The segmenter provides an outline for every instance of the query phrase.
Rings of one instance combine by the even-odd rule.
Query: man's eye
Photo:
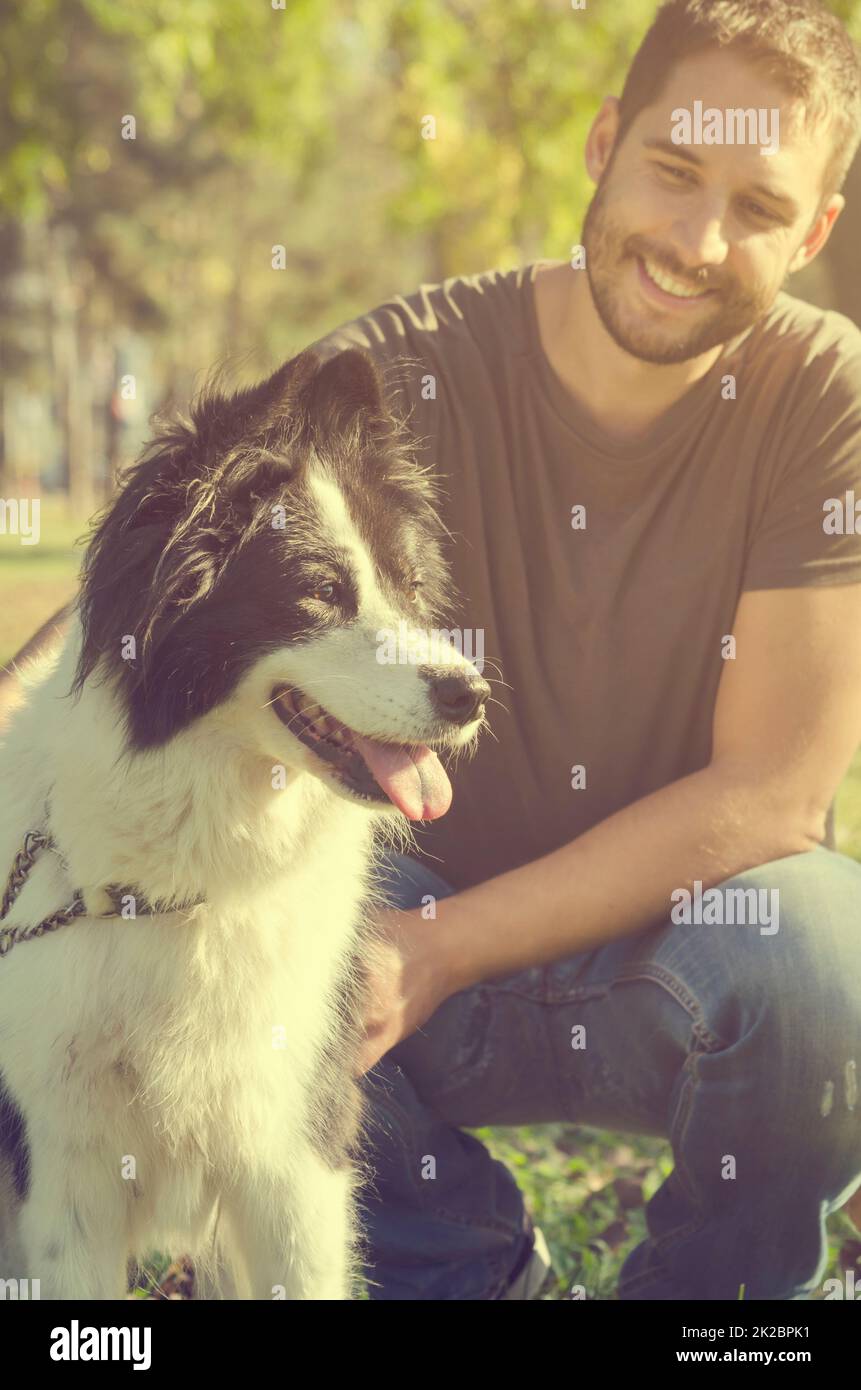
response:
[[[779,216],[758,204],[752,201],[747,200],[744,205],[747,212],[758,219],[776,223],[782,220]]]
[[[657,168],[672,178],[675,182],[682,183],[691,183],[694,181],[692,176],[687,171],[680,168],[662,163],[658,163]]]

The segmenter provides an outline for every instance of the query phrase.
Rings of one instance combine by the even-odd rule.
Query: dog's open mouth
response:
[[[328,765],[330,771],[356,796],[370,801],[391,802],[411,820],[432,820],[444,815],[451,805],[452,793],[450,781],[436,753],[426,745],[391,743],[368,738],[349,728],[295,687],[279,685],[272,692],[272,705],[279,718],[294,735]]]

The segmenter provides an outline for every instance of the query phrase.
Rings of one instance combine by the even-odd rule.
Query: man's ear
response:
[[[611,96],[606,96],[591,126],[585,145],[585,164],[588,172],[594,183],[598,184],[609,166],[617,140],[620,121],[620,104],[618,98]]]
[[[834,194],[823,207],[814,221],[805,238],[790,262],[787,273],[792,274],[810,264],[827,243],[834,225],[845,205],[845,198],[839,194]]]

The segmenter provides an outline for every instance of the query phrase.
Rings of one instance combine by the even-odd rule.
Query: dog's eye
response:
[[[333,581],[328,581],[316,585],[310,592],[310,597],[321,602],[331,603],[335,601],[339,591],[339,587],[337,583]]]
[[[419,591],[423,586],[422,581],[415,580],[410,583],[410,599],[412,603],[417,603],[419,600]]]

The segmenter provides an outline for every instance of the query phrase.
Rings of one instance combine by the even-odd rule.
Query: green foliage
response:
[[[69,273],[80,288],[81,333],[118,334],[131,326],[158,346],[152,395],[182,398],[200,372],[226,351],[246,356],[250,374],[386,297],[428,279],[512,264],[540,255],[565,256],[576,241],[591,187],[583,165],[584,137],[604,95],[620,91],[627,65],[655,11],[655,0],[591,0],[583,11],[562,0],[293,0],[276,10],[269,0],[150,0],[133,4],[102,0],[0,0],[0,233],[12,275],[58,253],[35,250],[34,223],[68,232]],[[13,371],[46,354],[43,344],[25,350],[10,327],[18,351],[6,354]],[[833,8],[858,29],[859,0],[834,0]],[[272,246],[286,247],[286,271],[271,269]],[[136,139],[122,139],[121,122],[129,115],[136,120]],[[428,116],[436,122],[436,139],[422,138]]]

